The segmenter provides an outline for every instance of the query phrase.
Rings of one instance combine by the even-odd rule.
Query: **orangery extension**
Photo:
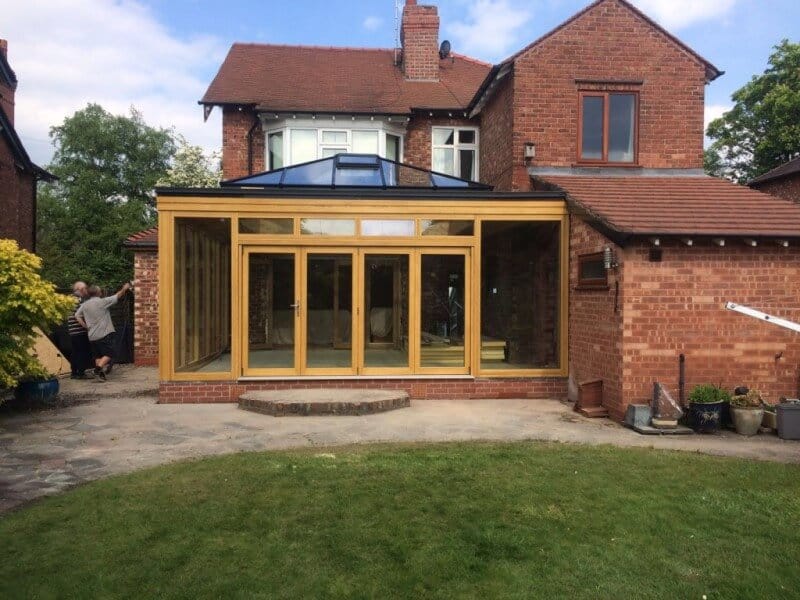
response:
[[[362,48],[234,44],[200,102],[205,113],[222,112],[222,185],[214,189],[157,189],[159,225],[126,240],[135,257],[135,361],[159,366],[161,402],[234,402],[244,391],[300,387],[405,389],[412,398],[565,398],[569,374],[580,384],[591,382],[607,413],[620,420],[628,404],[648,401],[656,381],[677,392],[682,363],[686,388],[702,383],[757,387],[771,400],[800,395],[800,335],[725,309],[728,301],[800,322],[800,205],[703,174],[705,88],[724,73],[625,0],[598,0],[495,66],[466,56],[440,38],[438,8],[407,0],[403,9],[399,48]]]

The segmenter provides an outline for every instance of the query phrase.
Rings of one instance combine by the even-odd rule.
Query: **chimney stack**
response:
[[[8,44],[6,39],[0,39],[0,53],[2,64],[0,64],[0,105],[13,126],[14,123],[14,108],[15,98],[16,78],[7,61],[8,53]]]
[[[439,20],[438,11],[436,6],[418,5],[416,0],[406,0],[402,16],[401,37],[403,71],[407,80],[426,81],[439,81]]]

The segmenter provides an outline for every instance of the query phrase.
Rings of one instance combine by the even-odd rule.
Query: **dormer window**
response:
[[[578,160],[583,163],[636,164],[637,158],[638,93],[607,92],[592,92],[581,92],[581,108],[579,126]]]

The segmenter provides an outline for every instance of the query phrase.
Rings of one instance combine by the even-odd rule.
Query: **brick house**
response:
[[[385,50],[234,44],[201,102],[206,113],[217,107],[223,111],[223,173],[229,183],[219,190],[159,190],[160,227],[129,238],[141,284],[137,293],[136,362],[160,364],[162,402],[234,401],[243,390],[317,386],[406,388],[413,397],[564,397],[569,372],[579,381],[602,380],[604,404],[614,418],[621,418],[628,403],[646,401],[656,380],[676,390],[680,357],[685,358],[687,385],[708,382],[757,386],[772,397],[798,394],[800,340],[794,334],[724,311],[727,299],[800,321],[800,206],[702,174],[704,88],[723,73],[624,0],[599,0],[495,67],[439,48],[437,8],[407,0],[402,18],[402,48]],[[382,185],[342,186],[354,167],[366,180],[382,172]]]
[[[50,180],[53,176],[34,164],[30,159],[14,127],[15,94],[17,86],[17,78],[8,61],[8,46],[6,40],[0,40],[0,213],[3,217],[0,221],[0,238],[15,239],[21,247],[30,251],[35,251],[36,237],[36,182],[42,179]]]
[[[748,185],[753,189],[789,200],[800,204],[800,157],[797,157],[754,179]]]

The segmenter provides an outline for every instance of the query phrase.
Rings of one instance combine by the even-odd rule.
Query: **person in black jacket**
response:
[[[82,379],[86,378],[85,371],[91,366],[91,355],[87,329],[82,326],[75,317],[76,312],[80,306],[88,297],[88,289],[86,283],[78,281],[73,284],[73,295],[76,300],[75,308],[69,317],[67,322],[71,345],[70,362],[72,379]]]

